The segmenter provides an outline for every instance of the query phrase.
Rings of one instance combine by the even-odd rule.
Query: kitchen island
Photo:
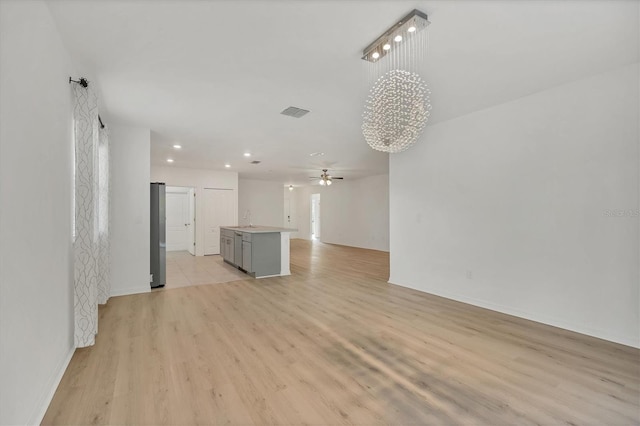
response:
[[[220,226],[220,252],[224,261],[256,278],[290,275],[290,233],[298,230],[295,229],[253,225],[251,226]]]

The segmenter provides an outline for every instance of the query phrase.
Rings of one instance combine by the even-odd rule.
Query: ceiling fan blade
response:
[[[342,177],[333,177],[332,175],[331,179],[345,179]]]

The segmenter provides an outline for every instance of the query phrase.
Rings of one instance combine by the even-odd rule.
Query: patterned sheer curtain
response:
[[[109,296],[110,287],[109,266],[109,147],[107,130],[100,127],[98,116],[97,96],[90,86],[84,87],[80,84],[71,84],[75,99],[74,108],[75,176],[74,293],[75,327],[75,343],[77,348],[94,345],[98,323],[98,303],[106,303]]]
[[[110,166],[108,128],[99,127],[99,134],[98,157],[98,234],[99,245],[98,278],[97,289],[98,287],[98,296],[97,300],[99,304],[106,304],[110,296],[111,287],[110,274],[110,201],[111,197],[110,188]]]

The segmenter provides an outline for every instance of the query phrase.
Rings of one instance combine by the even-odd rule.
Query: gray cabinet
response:
[[[234,241],[233,237],[226,237],[226,248],[227,252],[226,253],[227,257],[226,258],[229,262],[234,263]]]
[[[278,231],[277,233],[255,233],[250,235],[250,241],[243,241],[243,248],[246,246],[251,248],[250,261],[250,266],[246,265],[244,269],[251,272],[255,277],[259,277],[275,275],[280,275],[281,267],[281,236]]]
[[[243,268],[247,273],[253,273],[252,260],[252,245],[250,241],[242,240],[242,245]]]
[[[226,249],[225,255],[225,259],[228,261],[233,262],[234,258],[233,257],[233,243],[234,243],[233,239],[229,238],[230,237],[225,237],[225,251]]]
[[[223,229],[221,232],[221,242],[220,251],[223,258],[226,261],[233,264],[235,259],[234,257],[235,255],[234,247],[235,243],[233,236],[233,232],[228,231]]]
[[[281,271],[281,237],[280,232],[244,232],[237,229],[221,229],[221,251],[224,261],[240,269],[245,271],[255,277],[260,277],[276,275],[280,275]]]
[[[233,236],[234,242],[234,249],[233,256],[234,260],[233,263],[238,267],[242,269],[243,267],[243,258],[242,249],[243,251],[242,237],[243,233],[236,231]]]

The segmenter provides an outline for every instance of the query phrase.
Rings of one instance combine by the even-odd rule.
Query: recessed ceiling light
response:
[[[225,164],[224,166],[225,168],[229,168],[232,166],[229,164]]]
[[[174,143],[173,148],[177,149],[181,149],[182,147],[182,146],[178,144],[175,144]]]
[[[388,43],[387,43],[383,45],[383,49],[385,50],[389,50],[391,47],[392,46]]]
[[[322,156],[325,154],[322,152],[315,152],[308,155],[312,157],[318,156]]]
[[[251,155],[251,153],[247,152],[246,151],[243,155],[246,157],[250,157]]]
[[[168,163],[172,163],[175,161],[173,159],[169,158],[166,160]]]
[[[399,42],[402,41],[402,36],[400,35],[396,35],[396,37],[394,39],[395,42]]]
[[[415,32],[416,31],[416,27],[414,26],[410,26],[407,31],[411,33]]]
[[[380,55],[379,52],[373,52],[372,56],[374,59],[378,59]]]

